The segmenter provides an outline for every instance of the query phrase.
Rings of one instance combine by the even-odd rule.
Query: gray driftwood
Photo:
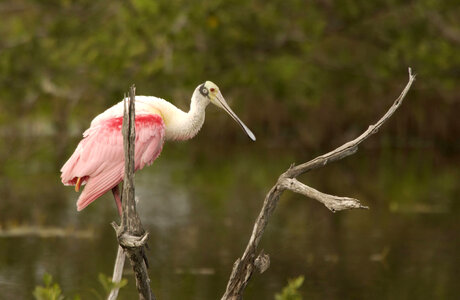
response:
[[[134,177],[135,117],[135,88],[133,84],[130,89],[128,102],[126,95],[124,99],[123,139],[125,158],[125,167],[122,197],[122,208],[121,223],[119,227],[114,221],[112,224],[116,232],[119,244],[125,251],[126,255],[129,259],[135,275],[137,289],[141,300],[150,300],[155,299],[150,287],[150,281],[147,270],[147,260],[145,254],[145,248],[148,237],[148,233],[144,230],[140,219],[137,213],[135,200]]]
[[[112,278],[112,282],[117,283],[121,281],[122,277],[125,259],[125,252],[121,246],[119,246],[117,252],[116,260],[115,261],[113,274]],[[107,300],[116,300],[118,296],[119,291],[119,287],[114,287],[110,292],[107,298]]]
[[[264,272],[268,268],[270,263],[269,256],[262,252],[258,255],[257,250],[260,241],[270,217],[275,209],[280,197],[286,189],[303,195],[322,203],[332,212],[356,208],[369,208],[360,203],[357,199],[342,197],[326,194],[316,190],[297,180],[296,177],[311,170],[322,167],[331,162],[339,160],[355,153],[358,149],[358,145],[377,132],[382,125],[387,121],[400,106],[415,79],[409,67],[409,80],[403,91],[383,117],[378,120],[375,124],[370,125],[368,129],[355,139],[346,143],[332,151],[317,157],[312,160],[302,164],[296,165],[292,165],[287,171],[280,175],[276,183],[266,196],[261,210],[254,225],[251,237],[241,258],[238,258],[234,264],[232,272],[229,279],[225,293],[221,299],[224,300],[237,300],[242,299],[244,290],[254,271]]]

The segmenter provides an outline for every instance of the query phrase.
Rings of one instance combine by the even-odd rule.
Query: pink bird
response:
[[[77,210],[80,211],[111,189],[121,215],[121,202],[119,194],[118,185],[123,179],[124,173],[124,160],[123,139],[121,131],[123,119],[123,100],[94,118],[89,128],[83,134],[83,138],[72,155],[61,169],[61,180],[64,185],[74,185],[77,193],[82,185],[86,185],[77,202]],[[250,138],[255,141],[254,135],[230,108],[216,85],[209,80],[197,87],[193,93],[189,112],[185,112],[163,99],[151,96],[136,96],[135,102],[136,110],[135,125],[136,129],[135,148],[135,171],[142,169],[146,165],[151,165],[160,154],[165,140],[185,140],[193,138],[201,128],[205,119],[205,110],[208,104],[212,103],[224,110],[236,121]]]

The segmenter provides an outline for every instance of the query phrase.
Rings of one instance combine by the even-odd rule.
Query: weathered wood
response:
[[[297,166],[293,165],[285,172],[281,174],[276,183],[270,190],[266,196],[261,210],[255,222],[251,236],[242,257],[237,259],[233,266],[232,272],[229,279],[225,293],[221,299],[224,300],[239,300],[243,298],[243,293],[254,271],[264,272],[269,265],[269,258],[267,254],[262,253],[257,256],[257,249],[262,236],[270,218],[273,213],[282,194],[286,189],[306,196],[322,203],[333,212],[349,209],[358,208],[368,208],[361,204],[358,200],[351,198],[334,196],[320,192],[298,181],[296,177],[311,170],[322,167],[331,162],[336,161],[353,154],[358,150],[358,145],[376,132],[393,114],[398,109],[415,79],[409,67],[409,80],[403,91],[383,117],[376,123],[372,125],[363,133],[355,139],[346,143],[332,151]]]
[[[144,229],[136,209],[135,197],[134,174],[135,128],[135,89],[134,85],[130,87],[129,99],[125,96],[124,100],[123,135],[123,139],[125,158],[125,170],[122,197],[122,208],[121,223],[119,227],[114,221],[112,224],[116,231],[119,244],[124,249],[134,271],[136,282],[140,300],[151,300],[155,298],[150,288],[150,281],[147,270],[147,262],[145,254],[145,248],[148,234]]]
[[[117,256],[115,261],[113,274],[112,278],[112,282],[117,283],[121,281],[122,277],[125,259],[125,253],[124,249],[120,246],[119,245],[117,252]],[[107,300],[116,300],[118,296],[119,291],[119,287],[114,287],[110,292],[107,298]]]

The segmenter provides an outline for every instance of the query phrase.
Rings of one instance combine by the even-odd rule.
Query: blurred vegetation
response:
[[[62,292],[61,288],[59,284],[53,281],[52,275],[45,273],[43,276],[43,280],[44,286],[36,286],[34,290],[33,295],[36,300],[60,300],[71,299],[64,296]],[[100,273],[98,279],[104,291],[103,295],[99,294],[96,290],[90,290],[97,299],[106,299],[110,293],[112,289],[117,288],[121,289],[127,285],[127,279],[123,279],[118,283],[113,283],[111,277],[104,274]],[[81,299],[79,295],[75,295],[72,299],[75,300],[79,300]]]
[[[37,286],[34,291],[33,295],[36,300],[64,300],[65,298],[62,294],[61,288],[60,288],[59,284],[55,283],[53,283],[53,279],[51,275],[47,273],[45,273],[43,277],[43,281],[45,285],[46,286]],[[77,296],[74,298],[75,300],[79,299]]]
[[[126,286],[128,282],[126,278],[122,278],[120,282],[116,283],[117,282],[113,282],[111,277],[101,273],[99,273],[98,279],[100,284],[101,284],[105,292],[103,297],[100,297],[100,299],[107,299],[107,298],[112,290],[116,288],[120,289]]]
[[[254,1],[233,0],[229,1],[141,0],[121,1],[17,0],[1,2],[0,50],[0,134],[50,134],[56,135],[55,150],[65,156],[69,133],[79,134],[96,114],[118,101],[131,83],[136,83],[138,94],[154,95],[171,100],[180,107],[187,108],[192,91],[199,83],[209,79],[216,82],[239,114],[254,130],[261,141],[273,146],[298,145],[321,149],[343,139],[344,133],[351,134],[364,128],[385,110],[400,91],[407,79],[407,67],[412,66],[419,78],[409,97],[410,105],[399,115],[397,123],[384,133],[396,136],[400,146],[429,146],[450,154],[459,147],[460,121],[455,115],[459,111],[460,77],[460,7],[453,1],[422,0],[418,1],[389,0],[367,1],[300,1],[296,0]],[[222,116],[223,121],[213,120],[215,126],[206,129],[208,138],[223,134],[232,139],[242,136],[237,127],[228,125],[227,118]]]
[[[162,298],[180,299],[182,295],[195,295],[197,299],[216,299],[228,279],[228,271],[240,252],[267,188],[290,163],[307,160],[358,134],[384,113],[406,84],[408,65],[417,73],[417,80],[400,110],[381,132],[363,145],[368,152],[316,171],[306,179],[313,186],[325,192],[356,197],[376,209],[363,214],[333,215],[313,202],[287,195],[271,224],[266,240],[274,260],[272,272],[263,276],[268,281],[255,281],[247,293],[270,298],[282,288],[284,278],[310,270],[303,286],[300,278],[290,282],[277,298],[287,293],[298,300],[297,289],[310,298],[332,299],[353,298],[453,298],[459,293],[455,275],[458,268],[459,157],[460,137],[460,6],[454,1],[423,0],[415,1],[391,0],[360,1],[239,0],[189,1],[117,0],[110,1],[70,0],[7,0],[0,3],[0,229],[41,228],[51,225],[66,228],[102,228],[117,215],[108,196],[83,214],[74,214],[75,193],[60,184],[58,172],[92,118],[119,100],[133,82],[139,95],[156,95],[187,110],[193,89],[204,80],[215,81],[234,110],[257,135],[257,143],[249,145],[247,138],[227,116],[210,107],[203,131],[193,143],[169,145],[153,168],[142,171],[138,192],[144,188],[149,225],[155,235],[153,269],[163,276],[153,278]],[[51,269],[67,294],[70,288],[100,288],[94,278],[100,270],[112,270],[112,258],[106,259],[113,242],[112,229],[92,242],[79,243],[72,239],[0,238],[0,279],[20,282],[17,287],[0,282],[13,295],[26,291],[28,298],[39,280],[36,270]],[[216,276],[179,277],[170,267],[216,267]],[[62,297],[61,288],[49,278],[35,290],[35,297]],[[369,258],[382,254],[384,249],[391,249],[382,268]],[[210,244],[219,251],[203,254],[202,244]]]
[[[302,300],[302,297],[299,291],[299,289],[302,285],[304,281],[304,276],[299,276],[299,277],[289,280],[287,285],[285,286],[281,292],[276,294],[275,296],[275,300]]]

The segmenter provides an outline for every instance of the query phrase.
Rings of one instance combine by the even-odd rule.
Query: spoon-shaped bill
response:
[[[228,113],[239,125],[243,130],[249,137],[251,140],[256,141],[256,137],[255,136],[252,132],[238,117],[232,110],[228,105],[227,103],[220,92],[216,95],[216,105],[220,107]]]

